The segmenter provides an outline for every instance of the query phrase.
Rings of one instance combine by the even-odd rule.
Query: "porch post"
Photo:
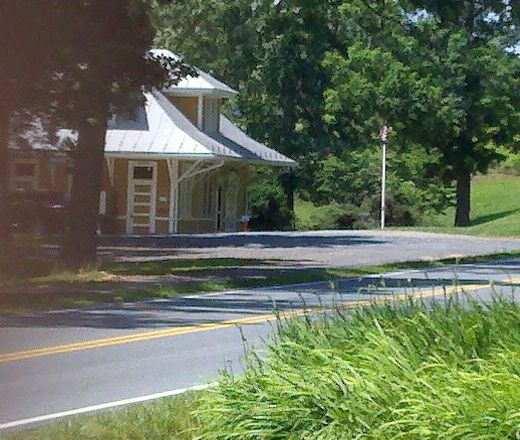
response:
[[[179,170],[179,164],[178,160],[172,159],[167,160],[168,167],[170,180],[170,192],[169,215],[169,226],[168,228],[169,234],[173,234],[177,233],[178,229],[178,192]]]
[[[203,111],[204,99],[202,95],[199,95],[198,100],[198,104],[197,111],[198,109],[197,116],[197,127],[202,130],[203,126]]]

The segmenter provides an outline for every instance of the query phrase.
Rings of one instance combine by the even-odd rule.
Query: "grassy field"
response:
[[[520,237],[520,176],[492,174],[485,176],[478,176],[473,179],[472,194],[472,226],[465,228],[456,228],[452,227],[454,216],[454,209],[450,209],[445,215],[439,215],[425,220],[424,226],[421,230],[436,232],[459,233],[472,235],[487,236]]]
[[[251,353],[247,371],[242,378],[223,373],[217,386],[193,396],[171,399],[88,417],[82,417],[31,431],[4,436],[5,440],[162,439],[194,440],[257,439],[295,440],[299,439],[340,440],[362,439],[453,440],[516,439],[520,425],[520,305],[500,299],[488,306],[470,303],[465,306],[454,300],[443,306],[429,307],[411,302],[361,309],[348,315],[340,310],[311,319],[296,319],[280,322],[278,333],[272,341],[265,357],[260,359]]]
[[[520,237],[520,176],[495,174],[483,176],[478,176],[473,179],[472,188],[472,226],[465,228],[453,228],[454,214],[454,208],[450,209],[444,214],[426,217],[420,227],[408,228],[399,228],[405,230],[410,229],[431,232],[463,234],[481,236],[512,237]],[[295,208],[297,225],[304,226],[311,225],[314,229],[322,216],[319,211],[325,208],[316,207],[311,203],[297,199]],[[335,227],[322,220],[321,229],[332,229]]]

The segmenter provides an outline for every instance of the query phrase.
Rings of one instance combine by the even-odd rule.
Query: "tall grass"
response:
[[[196,413],[202,430],[201,439],[324,439],[516,439],[520,430],[520,307],[512,302],[498,300],[489,306],[472,303],[463,306],[456,302],[428,307],[410,302],[403,305],[377,306],[347,315],[340,311],[314,319],[288,321],[281,329],[263,361],[251,360],[244,377],[236,378],[224,373],[220,386],[201,396]]]

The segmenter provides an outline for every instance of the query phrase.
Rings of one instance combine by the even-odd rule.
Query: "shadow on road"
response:
[[[50,312],[35,312],[0,316],[0,327],[81,327],[105,329],[131,329],[154,328],[194,325],[270,313],[274,310],[285,311],[297,308],[331,305],[336,301],[348,302],[415,292],[419,290],[454,286],[454,280],[462,285],[488,285],[491,279],[497,281],[518,278],[520,274],[520,260],[507,263],[505,271],[497,271],[497,266],[493,264],[470,265],[457,267],[455,273],[452,268],[443,268],[415,272],[401,276],[353,278],[339,280],[335,283],[321,283],[312,285],[244,290],[227,293],[136,302],[118,305],[111,304],[80,310],[66,310]]]

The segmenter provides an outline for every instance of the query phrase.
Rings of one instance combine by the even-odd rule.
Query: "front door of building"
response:
[[[157,184],[157,162],[144,162],[130,161],[128,171],[127,218],[127,234],[134,235],[140,235],[155,234],[155,229],[156,192]]]
[[[223,228],[222,222],[223,212],[223,202],[222,198],[223,194],[222,189],[222,185],[218,183],[216,193],[216,203],[215,216],[216,214],[215,223],[215,228],[216,232],[221,232]]]
[[[228,184],[226,194],[225,221],[225,232],[236,232],[238,225],[238,196],[240,183],[238,174],[235,172],[231,172],[228,178]]]

